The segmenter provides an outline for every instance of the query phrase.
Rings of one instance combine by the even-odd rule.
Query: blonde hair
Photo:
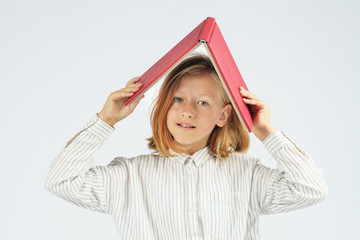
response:
[[[216,81],[221,98],[221,105],[224,106],[230,104],[230,100],[210,59],[206,55],[196,54],[184,60],[173,69],[166,77],[162,85],[158,96],[155,100],[151,114],[151,121],[153,136],[147,139],[149,142],[148,147],[163,156],[168,157],[174,156],[170,153],[170,149],[178,153],[184,152],[184,150],[180,144],[176,142],[168,129],[167,122],[167,113],[173,102],[174,94],[175,91],[178,87],[182,78],[186,75],[210,74],[208,75]],[[226,124],[222,127],[215,126],[208,140],[209,147],[214,155],[220,158],[226,158],[230,152],[245,152],[249,147],[250,142],[249,135],[234,110],[232,110]]]

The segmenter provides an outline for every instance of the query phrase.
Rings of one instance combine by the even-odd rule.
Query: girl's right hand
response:
[[[132,113],[140,101],[144,96],[141,97],[133,103],[125,106],[125,102],[127,98],[132,96],[132,95],[139,90],[142,85],[141,83],[137,83],[140,79],[140,77],[136,77],[128,81],[125,88],[121,89],[110,94],[105,103],[101,111],[98,113],[98,117],[113,127],[116,123],[125,118],[131,113]]]

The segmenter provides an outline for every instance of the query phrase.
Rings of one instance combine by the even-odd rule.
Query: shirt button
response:
[[[193,170],[189,170],[188,173],[189,175],[193,174]]]

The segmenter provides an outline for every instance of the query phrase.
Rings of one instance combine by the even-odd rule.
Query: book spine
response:
[[[199,36],[199,41],[208,42],[210,39],[213,32],[214,27],[216,23],[215,24],[215,19],[211,17],[207,17],[204,24]]]

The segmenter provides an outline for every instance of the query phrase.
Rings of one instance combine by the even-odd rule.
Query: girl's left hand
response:
[[[270,110],[268,104],[263,101],[252,93],[241,87],[240,92],[243,98],[244,103],[248,105],[249,106],[252,117],[253,124],[252,125],[252,130],[253,132],[259,140],[264,141],[266,137],[270,135],[273,132],[277,130],[271,123],[270,120]]]

